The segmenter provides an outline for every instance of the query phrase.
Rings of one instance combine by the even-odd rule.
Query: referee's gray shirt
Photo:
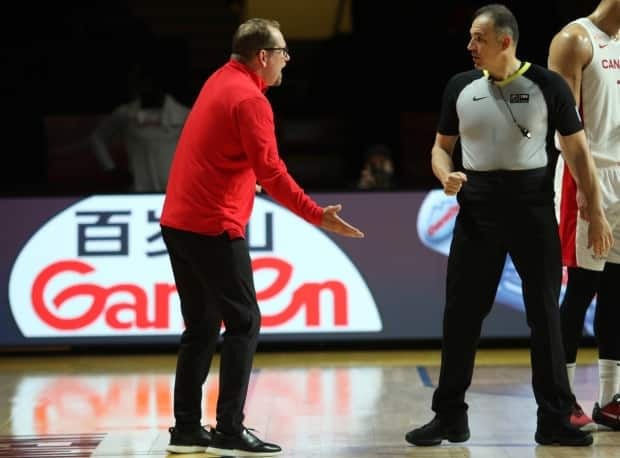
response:
[[[438,127],[438,133],[445,135],[460,135],[463,169],[475,171],[528,170],[546,167],[552,157],[554,164],[557,153],[553,143],[556,129],[562,136],[574,134],[583,128],[570,88],[560,75],[543,67],[525,62],[516,73],[501,81],[493,81],[485,71],[473,70],[457,74],[450,79],[444,92]],[[529,131],[531,138],[526,137],[519,126]]]

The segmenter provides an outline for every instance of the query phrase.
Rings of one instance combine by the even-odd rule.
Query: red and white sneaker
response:
[[[594,406],[592,417],[597,424],[603,425],[614,430],[620,430],[620,394],[615,394],[612,400],[600,408],[598,401]]]
[[[591,431],[596,430],[596,423],[585,413],[580,405],[575,400],[571,413],[570,420],[570,424],[575,427],[583,431]]]

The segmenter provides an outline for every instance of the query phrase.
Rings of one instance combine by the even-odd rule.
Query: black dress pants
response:
[[[432,408],[439,416],[447,419],[461,417],[466,411],[465,394],[472,380],[476,351],[483,321],[491,310],[506,259],[509,254],[522,281],[522,289],[527,321],[531,331],[531,360],[533,389],[538,408],[538,415],[553,420],[567,417],[573,401],[568,382],[561,334],[558,303],[561,281],[561,257],[557,225],[552,203],[541,203],[534,200],[519,200],[519,194],[516,190],[514,195],[462,203],[457,217],[448,262],[446,297],[443,326],[442,361],[438,386],[434,393]],[[472,177],[468,176],[471,186]]]
[[[256,298],[248,246],[244,239],[230,240],[226,233],[218,236],[206,236],[162,226],[162,233],[170,259],[181,306],[181,310],[186,327],[182,334],[179,348],[174,389],[174,413],[177,427],[181,429],[192,429],[200,426],[203,385],[207,377],[223,321],[225,329],[222,342],[217,409],[217,429],[223,432],[233,434],[241,431],[244,417],[243,411],[260,327],[260,313]]]

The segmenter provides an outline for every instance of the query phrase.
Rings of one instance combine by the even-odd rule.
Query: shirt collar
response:
[[[495,80],[492,78],[487,70],[483,70],[484,76],[490,81],[496,85],[502,87],[507,85],[525,73],[531,66],[531,62],[522,61],[521,65],[517,71],[503,80]]]
[[[262,92],[266,92],[268,86],[260,76],[253,70],[248,66],[234,59],[229,59],[228,65],[235,69],[243,72],[247,74],[254,82],[257,86]]]

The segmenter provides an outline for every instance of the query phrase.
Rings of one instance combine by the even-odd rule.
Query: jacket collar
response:
[[[227,65],[235,69],[243,72],[247,74],[262,92],[266,92],[268,86],[260,76],[253,70],[248,66],[234,59],[230,59]]]

